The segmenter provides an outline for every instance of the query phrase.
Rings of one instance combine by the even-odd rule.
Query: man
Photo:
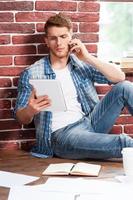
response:
[[[34,117],[36,132],[36,145],[32,150],[32,155],[45,158],[53,155],[64,158],[81,159],[90,158],[101,159],[105,159],[117,157],[121,157],[121,151],[123,147],[133,147],[133,139],[124,134],[117,135],[113,134],[108,134],[124,106],[127,106],[131,114],[133,114],[133,86],[130,82],[126,81],[124,73],[115,65],[104,63],[97,58],[89,54],[84,44],[78,39],[72,39],[72,25],[70,19],[69,19],[61,13],[49,18],[45,25],[45,41],[49,49],[49,55],[43,58],[32,65],[23,72],[20,78],[18,89],[18,96],[15,110],[17,119],[23,124],[29,124]],[[58,112],[42,111],[52,103],[47,95],[36,97],[36,93],[29,83],[29,79],[58,79],[61,83],[67,105],[67,112]],[[114,84],[112,89],[100,102],[99,100],[94,85],[95,82],[102,83]]]

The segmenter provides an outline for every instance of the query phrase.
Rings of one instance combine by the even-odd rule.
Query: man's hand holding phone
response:
[[[75,38],[76,39],[73,39],[69,42],[70,52],[75,54],[80,60],[86,61],[88,57],[88,53],[89,55],[88,51],[85,46],[79,39]]]

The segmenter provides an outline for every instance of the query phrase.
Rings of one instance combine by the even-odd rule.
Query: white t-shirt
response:
[[[54,71],[56,75],[56,79],[60,81],[63,91],[64,96],[65,98],[67,109],[67,111],[61,112],[53,112],[52,123],[52,130],[53,132],[57,130],[75,122],[79,120],[83,117],[84,113],[82,112],[81,105],[77,100],[77,93],[71,76],[68,67],[63,68],[65,69],[54,70]]]

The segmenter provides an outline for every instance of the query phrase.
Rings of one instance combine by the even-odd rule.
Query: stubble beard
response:
[[[66,52],[59,54],[61,53],[56,53],[56,52],[52,50],[50,51],[51,55],[52,55],[57,58],[62,59],[63,58],[67,58],[69,54],[69,50],[66,51]]]

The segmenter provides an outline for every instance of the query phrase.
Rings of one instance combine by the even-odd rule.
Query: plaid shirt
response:
[[[70,72],[77,92],[78,100],[81,104],[82,109],[86,116],[87,115],[92,111],[94,107],[99,101],[94,85],[95,81],[97,83],[110,84],[111,82],[105,78],[102,74],[93,67],[79,60],[75,55],[71,54],[69,58],[68,64]],[[32,87],[29,83],[29,79],[54,79],[57,77],[56,76],[52,69],[50,62],[49,56],[46,56],[24,70],[20,77],[18,88],[18,95],[15,108],[15,114],[18,109],[26,107],[28,103],[29,95],[30,97]],[[52,134],[51,126],[52,112],[48,111],[43,111],[36,115],[35,114],[34,120],[36,132],[36,145],[32,148],[32,153],[34,156],[46,158],[46,157],[53,156],[53,153],[51,143],[51,132]]]

